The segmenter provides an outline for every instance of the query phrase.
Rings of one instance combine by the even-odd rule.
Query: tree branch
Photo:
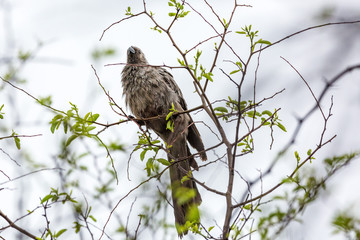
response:
[[[17,225],[12,221],[0,210],[0,216],[4,219],[9,223],[9,227],[13,228],[25,235],[32,239],[36,240],[38,239],[37,237],[26,230],[22,228]]]

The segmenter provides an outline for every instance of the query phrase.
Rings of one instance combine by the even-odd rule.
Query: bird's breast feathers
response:
[[[129,66],[124,68],[122,82],[126,103],[130,108],[136,117],[149,117],[158,115],[160,113],[164,114],[168,113],[172,103],[178,102],[179,100],[177,96],[171,88],[164,82],[163,77],[155,68],[147,67],[139,67]]]

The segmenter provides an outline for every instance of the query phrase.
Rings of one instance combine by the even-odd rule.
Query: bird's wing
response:
[[[159,72],[162,77],[163,77],[164,81],[168,86],[171,89],[177,94],[179,98],[179,102],[183,110],[187,110],[187,106],[182,94],[182,93],[179,87],[175,81],[171,73],[169,73],[166,69],[162,68],[159,68]]]
[[[191,114],[187,114],[190,120],[189,124],[191,124],[188,130],[187,140],[189,141],[190,145],[199,151],[203,151],[204,150],[204,146],[199,132],[190,115]],[[165,83],[177,94],[179,98],[179,102],[183,110],[187,110],[187,106],[180,89],[174,80],[173,76],[166,70],[163,68],[159,68],[159,72],[163,78]],[[202,152],[200,155],[201,158],[204,162],[207,158],[206,153]]]

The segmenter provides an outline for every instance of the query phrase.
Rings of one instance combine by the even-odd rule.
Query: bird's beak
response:
[[[128,52],[133,53],[131,54],[135,54],[135,50],[132,46],[128,48]]]

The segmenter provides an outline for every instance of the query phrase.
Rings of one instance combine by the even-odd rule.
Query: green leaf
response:
[[[266,110],[262,112],[262,115],[268,115],[270,118],[273,114],[268,110]]]
[[[230,75],[234,74],[242,70],[239,69],[237,70],[233,70],[235,71],[230,72]]]
[[[211,76],[213,76],[213,73],[209,72],[210,73],[205,73],[205,72],[201,74],[208,80],[212,82],[213,82],[213,80]]]
[[[97,127],[93,126],[89,126],[87,127],[86,128],[86,132],[89,132],[95,129]]]
[[[57,128],[58,129],[61,123],[62,120],[63,122],[63,115],[61,114],[57,114],[52,120],[50,123],[51,123],[51,127],[50,129],[53,134]]]
[[[215,226],[211,226],[210,228],[209,226],[208,232],[210,232],[214,227]]]
[[[143,161],[145,157],[146,151],[147,153],[147,150],[143,150],[140,154],[140,158],[142,162]]]
[[[190,180],[190,179],[186,174],[183,178],[182,176],[181,183],[184,183],[186,181]]]
[[[236,65],[240,67],[241,70],[242,68],[242,64],[239,60],[238,62],[237,60]]]
[[[159,26],[156,26],[152,28],[149,28],[155,31],[159,31],[157,32],[162,33],[162,30],[157,27]]]
[[[116,53],[115,49],[111,48],[106,48],[104,49],[96,49],[92,51],[91,55],[94,60],[98,60],[98,59],[114,55]],[[125,16],[126,15],[132,15],[131,12],[126,12]]]
[[[172,116],[174,112],[172,111],[171,111],[167,114],[166,119],[167,122],[171,116]]]
[[[227,24],[225,17],[224,19],[223,17],[223,22],[226,27]]]
[[[157,144],[161,142],[160,140],[155,140],[150,142],[152,143],[150,144]]]
[[[68,126],[68,125],[67,121],[63,121],[64,133],[67,134]],[[61,122],[59,122],[59,125],[60,125]],[[59,127],[59,126],[58,126],[58,127]]]
[[[256,42],[262,44],[271,45],[271,42],[270,42],[266,40],[260,39]]]
[[[292,183],[293,182],[291,178],[284,178],[282,181],[282,183]]]
[[[130,14],[130,16],[134,14],[131,13],[131,8],[129,5],[126,10],[125,15],[129,16]]]
[[[48,97],[39,97],[38,100],[39,98],[39,103],[42,105],[46,106],[50,106],[52,103],[52,101],[51,96],[46,96]]]
[[[85,227],[84,226],[77,222],[73,222],[75,226],[73,228],[75,229],[75,233],[78,233],[80,231],[81,227]]]
[[[53,196],[54,195],[48,194],[50,195],[46,195],[41,201],[41,205],[42,204],[47,201],[51,199]]]
[[[57,238],[65,232],[67,231],[67,229],[63,229],[61,230],[55,234],[56,239]]]
[[[256,117],[256,115],[254,111],[251,111],[247,112],[248,117],[253,118],[257,119],[256,118],[255,115]],[[257,112],[256,111],[256,113],[257,113]]]
[[[88,216],[95,222],[97,222],[96,218],[92,215]]]
[[[168,15],[171,17],[176,16],[176,13],[170,12]]]
[[[72,141],[76,139],[78,136],[79,135],[75,135],[75,134],[71,136],[67,139],[65,146],[66,146],[66,147],[70,145]]]
[[[248,204],[243,207],[243,208],[247,210],[251,210],[252,208],[252,204]]]
[[[296,151],[294,152],[295,156],[295,157],[298,163],[299,163],[300,159],[301,159],[298,152]]]
[[[244,31],[237,31],[234,33],[242,34],[246,34],[246,32]]]
[[[111,141],[109,145],[108,143],[108,146],[109,150],[116,151],[125,151],[125,146],[122,144],[117,143],[119,142],[114,141],[112,143]]]
[[[100,115],[98,114],[92,114],[90,118],[90,121],[95,122],[98,118]]]
[[[61,114],[57,114],[52,120],[52,122],[55,122],[63,118],[63,115]]]
[[[280,123],[278,121],[276,125],[279,127],[279,128],[285,132],[287,132],[286,128]]]
[[[159,161],[158,162],[166,166],[170,166],[171,165],[168,160],[161,158],[155,160]]]
[[[20,150],[21,147],[20,142],[20,138],[18,137],[14,137],[15,143],[18,150]]]
[[[182,11],[179,15],[179,17],[183,18],[183,17],[187,16],[190,11]]]
[[[23,61],[25,61],[31,57],[31,52],[23,52],[21,49],[18,53],[18,58]]]
[[[180,60],[179,58],[177,59],[179,63],[181,66],[185,66],[185,64],[184,60]]]
[[[312,150],[310,148],[307,152],[307,155],[310,156],[312,152]]]
[[[53,134],[55,130],[58,129],[61,123],[61,121],[56,122],[52,123],[51,128],[52,129],[50,129]]]
[[[214,111],[218,111],[224,113],[228,113],[228,109],[224,107],[218,107],[214,108]]]
[[[147,171],[147,175],[149,176],[151,175],[151,171],[154,170],[154,160],[153,158],[149,158],[147,162],[146,163],[146,168],[145,168]]]
[[[167,121],[167,124],[166,129],[171,131],[172,133],[174,129],[174,122],[172,120],[168,120],[170,121]]]
[[[87,121],[88,117],[90,116],[91,112],[89,112],[84,116],[84,120]]]

